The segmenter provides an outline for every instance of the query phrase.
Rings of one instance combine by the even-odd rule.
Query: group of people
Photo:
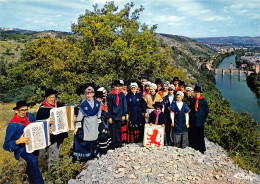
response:
[[[74,139],[72,151],[73,161],[78,160],[84,162],[92,158],[96,158],[101,154],[105,154],[108,149],[114,149],[120,147],[125,143],[136,143],[143,140],[145,123],[161,125],[165,127],[165,145],[183,148],[189,146],[203,153],[205,152],[204,130],[204,126],[209,110],[206,100],[201,96],[202,88],[197,85],[193,88],[184,84],[186,83],[175,76],[171,82],[166,81],[162,82],[160,78],[157,78],[154,83],[150,82],[146,74],[142,74],[139,81],[134,81],[130,82],[122,80],[114,80],[111,92],[108,94],[107,90],[103,87],[98,87],[88,86],[85,91],[85,98],[80,105],[75,107],[75,120]],[[7,127],[5,140],[3,148],[8,151],[14,152],[15,158],[18,159],[21,157],[27,162],[27,173],[29,177],[30,183],[44,183],[38,167],[38,151],[31,153],[26,152],[24,143],[28,142],[29,137],[24,137],[23,130],[27,125],[37,120],[50,118],[50,109],[62,106],[55,98],[57,94],[52,88],[45,91],[44,100],[40,105],[36,118],[28,111],[29,104],[25,101],[19,101],[14,108],[15,114],[13,118]],[[60,149],[64,139],[69,135],[66,133],[55,135],[51,135],[51,145],[47,147],[48,168],[51,168],[59,156]]]

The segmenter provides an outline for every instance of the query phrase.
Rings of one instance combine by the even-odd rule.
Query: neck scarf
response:
[[[201,96],[197,98],[196,95],[194,98],[196,99],[195,108],[196,111],[198,111],[198,100],[200,100],[204,98]]]
[[[43,102],[41,103],[47,107],[55,107],[56,103],[56,101],[54,101],[53,105],[48,104],[46,101],[46,100]]]
[[[155,123],[157,126],[158,122],[159,114],[163,111],[159,110],[154,110],[154,112],[156,115],[156,119]]]
[[[120,105],[119,104],[119,95],[121,92],[119,89],[117,93],[114,89],[110,92],[113,94],[117,95],[116,100],[116,106]]]
[[[27,113],[24,119],[23,119],[17,116],[17,115],[16,113],[13,117],[13,120],[12,118],[11,123],[20,123],[24,122],[26,127],[28,125],[30,124],[28,116],[28,115]]]

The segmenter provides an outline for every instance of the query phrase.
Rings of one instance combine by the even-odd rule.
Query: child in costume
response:
[[[182,100],[184,96],[183,92],[179,91],[176,94],[176,99],[177,101],[173,103],[169,106],[169,110],[171,111],[172,127],[170,138],[173,145],[179,148],[184,148],[188,146],[189,145],[188,136],[188,132],[187,128],[189,128],[189,114],[190,110],[186,104],[182,102]]]

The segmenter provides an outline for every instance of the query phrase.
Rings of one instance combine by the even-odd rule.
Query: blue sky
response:
[[[141,5],[146,9],[142,13],[139,21],[150,26],[156,24],[158,27],[156,33],[164,33],[176,35],[181,35],[191,37],[204,37],[227,36],[260,36],[260,0],[134,0],[130,1],[122,0],[114,0],[115,4],[121,8],[128,2],[134,2],[136,9]],[[46,30],[71,31],[71,24],[77,22],[77,18],[84,13],[86,9],[93,10],[93,5],[97,2],[100,8],[107,2],[104,0],[0,0],[0,27],[11,28],[16,28],[40,31]]]

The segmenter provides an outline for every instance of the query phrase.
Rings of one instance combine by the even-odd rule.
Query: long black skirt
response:
[[[111,139],[111,135],[107,132],[102,132],[104,133],[100,133],[98,137],[98,146],[97,144],[98,152],[101,154],[106,154],[108,149],[110,149],[112,141]]]
[[[76,160],[83,161],[89,160],[89,159],[93,157],[97,157],[97,140],[91,141],[84,141],[83,138],[83,129],[81,128],[79,128],[75,136],[74,137],[73,152],[73,156]]]
[[[195,149],[195,150],[199,150],[202,154],[203,153],[206,151],[204,135],[204,126],[199,127],[195,126],[194,127],[190,127],[188,128],[188,132],[189,146]]]

